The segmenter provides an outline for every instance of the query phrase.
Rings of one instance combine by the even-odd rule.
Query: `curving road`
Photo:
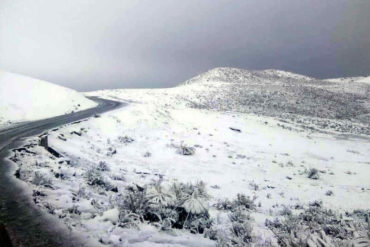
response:
[[[45,247],[64,246],[68,247],[79,246],[89,246],[85,241],[81,241],[78,237],[73,235],[66,227],[58,223],[57,220],[42,212],[35,206],[31,200],[30,191],[25,183],[16,180],[14,175],[15,165],[5,158],[12,149],[22,145],[22,138],[40,134],[47,130],[54,128],[61,125],[81,120],[95,115],[101,113],[109,111],[125,105],[124,103],[93,97],[89,97],[99,104],[97,107],[69,114],[42,120],[27,122],[5,129],[0,130],[0,246],[5,247],[12,246],[6,242],[9,234],[13,240],[15,246],[34,247]]]

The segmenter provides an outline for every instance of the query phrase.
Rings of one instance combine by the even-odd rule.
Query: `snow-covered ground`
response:
[[[361,83],[370,84],[370,76],[364,77],[348,77],[338,78],[326,79],[326,81],[333,82],[351,83]]]
[[[234,221],[226,216],[230,213],[219,205],[227,199],[231,201],[240,193],[249,197],[254,206],[248,209],[254,244],[258,246],[277,245],[277,238],[266,224],[266,220],[283,217],[287,210],[297,214],[313,202],[322,201],[322,207],[331,209],[339,213],[351,212],[355,210],[370,210],[370,139],[366,131],[369,123],[360,121],[356,123],[363,132],[355,135],[343,135],[343,129],[337,132],[335,128],[320,130],[316,122],[322,119],[313,111],[314,105],[293,115],[301,124],[271,114],[271,109],[262,109],[263,102],[259,102],[259,90],[254,91],[256,106],[261,105],[261,110],[242,111],[242,98],[231,100],[229,87],[224,74],[228,73],[239,83],[244,83],[246,73],[251,79],[249,85],[254,83],[258,90],[261,83],[268,86],[297,82],[312,85],[319,91],[326,83],[290,73],[267,71],[252,73],[221,69],[191,80],[177,87],[168,89],[136,89],[106,90],[87,93],[87,95],[128,102],[127,106],[77,124],[70,124],[49,132],[49,145],[63,154],[63,158],[56,158],[38,145],[38,137],[27,139],[28,151],[15,151],[12,158],[19,166],[18,176],[34,190],[34,200],[41,208],[58,217],[73,230],[103,245],[116,246],[216,246],[216,242],[205,233],[192,234],[187,230],[174,229],[170,230],[144,220],[129,228],[124,213],[127,209],[121,199],[130,194],[129,186],[139,185],[139,189],[149,185],[148,192],[160,183],[164,202],[173,196],[173,184],[204,182],[208,197],[202,198],[202,203],[193,193],[193,201],[207,208],[213,221],[212,228],[222,232],[229,238],[233,234]],[[331,124],[346,122],[352,123],[351,119],[337,119],[328,117]],[[332,97],[316,96],[318,104],[323,103],[323,98],[331,104]],[[281,94],[287,93],[279,86]],[[335,91],[321,89],[326,93]],[[96,182],[92,177],[98,178],[100,182]]]
[[[3,125],[23,121],[28,121],[47,118],[72,112],[94,107],[98,104],[88,99],[83,95],[73,90],[47,82],[16,74],[3,71],[0,71],[0,127]]]

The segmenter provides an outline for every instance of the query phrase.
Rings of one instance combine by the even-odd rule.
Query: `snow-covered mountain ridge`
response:
[[[97,104],[76,91],[44,81],[4,71],[0,71],[0,125],[7,123],[42,119],[86,109],[96,106]]]
[[[351,77],[335,78],[327,79],[325,80],[331,82],[348,83],[352,83],[350,84],[357,83],[363,83],[370,84],[370,76],[361,76],[359,77]]]
[[[298,80],[309,81],[315,79],[306,76],[297,74],[290,72],[279,70],[267,69],[269,70],[248,70],[236,68],[224,67],[219,67],[210,70],[206,72],[194,77],[189,80],[185,81],[184,84],[200,83],[209,82],[216,82],[237,83],[260,82],[267,82],[269,81],[274,82],[280,80],[287,81]]]
[[[370,84],[362,83],[352,83],[330,82],[283,71],[273,70],[253,71],[231,68],[216,68],[195,77],[181,84],[177,90],[192,108],[197,108],[248,113],[277,117],[297,123],[303,123],[307,126],[313,123],[321,128],[329,128],[344,132],[365,133],[370,134]]]
[[[370,135],[370,85],[363,83],[352,83],[330,82],[287,72],[274,70],[253,71],[231,68],[216,68],[192,78],[176,87],[163,89],[149,89],[143,90],[127,89],[105,90],[87,93],[92,96],[96,94],[115,100],[123,97],[129,100],[137,101],[137,94],[142,94],[140,101],[144,102],[149,101],[166,102],[164,106],[171,105],[185,105],[192,108],[225,112],[250,113],[264,116],[273,117],[299,125],[304,128],[334,131],[343,133],[362,134]]]

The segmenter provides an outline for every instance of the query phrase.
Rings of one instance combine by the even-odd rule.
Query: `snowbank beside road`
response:
[[[96,106],[97,104],[76,91],[44,81],[8,72],[0,71],[0,125],[9,123],[42,119],[65,114],[90,108]]]

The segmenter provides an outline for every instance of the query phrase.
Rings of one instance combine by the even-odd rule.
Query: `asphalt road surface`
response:
[[[69,114],[42,120],[20,123],[9,128],[0,130],[0,247],[16,246],[19,247],[52,247],[56,246],[60,247],[89,246],[87,242],[80,239],[54,218],[39,210],[31,200],[30,192],[27,188],[26,184],[16,179],[14,173],[16,168],[14,164],[5,158],[11,150],[22,145],[22,138],[41,134],[46,131],[67,123],[75,122],[105,112],[112,110],[125,105],[124,103],[102,99],[95,97],[89,97],[99,104],[97,107]],[[6,240],[10,238],[12,239],[14,246],[9,244]]]

